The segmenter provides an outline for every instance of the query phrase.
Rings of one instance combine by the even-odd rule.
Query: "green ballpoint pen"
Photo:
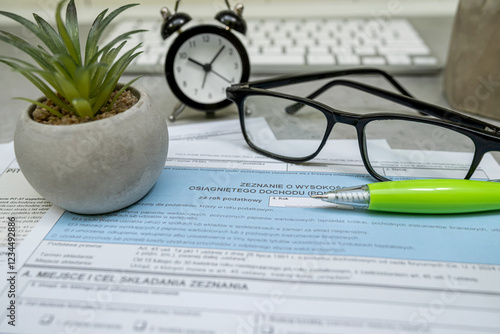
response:
[[[443,179],[428,179],[422,180],[391,181],[368,184],[356,187],[345,188],[319,195],[310,196],[328,202],[338,204],[340,208],[353,208],[382,211],[406,213],[439,214],[449,214],[496,210],[500,209],[500,184],[496,182]]]

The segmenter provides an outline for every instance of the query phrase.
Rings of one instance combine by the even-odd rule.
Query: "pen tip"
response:
[[[325,195],[312,195],[309,197],[313,198],[317,198],[319,199],[326,198],[329,196]]]

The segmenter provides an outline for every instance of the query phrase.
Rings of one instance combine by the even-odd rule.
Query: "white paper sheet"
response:
[[[287,164],[263,157],[248,149],[239,131],[231,122],[214,122],[201,125],[170,127],[171,145],[166,168],[152,192],[137,204],[113,214],[98,216],[79,216],[52,207],[17,250],[15,298],[9,297],[10,283],[5,286],[0,297],[0,332],[7,333],[288,333],[488,333],[500,331],[500,229],[497,212],[441,216],[416,216],[310,207],[310,194],[337,186],[356,185],[374,181],[363,172],[356,141],[344,141],[328,146],[314,162],[298,165]],[[488,176],[500,174],[498,165],[491,157],[482,164],[481,172]],[[9,325],[11,310],[7,309],[13,299],[15,306],[15,326]]]

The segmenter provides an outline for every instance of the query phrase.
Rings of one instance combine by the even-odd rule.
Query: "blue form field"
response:
[[[374,181],[369,176],[307,172],[284,172],[220,169],[170,168],[164,169],[155,187],[139,202],[125,209],[107,215],[85,216],[65,212],[47,236],[45,240],[151,245],[181,247],[208,248],[285,253],[359,256],[438,261],[493,264],[500,265],[500,212],[451,215],[411,215],[325,208],[281,207],[269,206],[270,197],[307,197],[314,193],[328,191],[335,187],[354,186]]]

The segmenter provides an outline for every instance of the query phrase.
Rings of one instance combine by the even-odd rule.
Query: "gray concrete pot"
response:
[[[85,214],[97,214],[115,211],[133,204],[147,194],[157,180],[165,164],[168,147],[168,133],[165,121],[144,91],[130,89],[140,100],[133,107],[122,113],[109,118],[87,123],[71,125],[47,125],[36,122],[30,117],[36,106],[31,106],[24,112],[16,126],[14,141],[16,157],[23,174],[34,189],[49,201],[69,211]]]

